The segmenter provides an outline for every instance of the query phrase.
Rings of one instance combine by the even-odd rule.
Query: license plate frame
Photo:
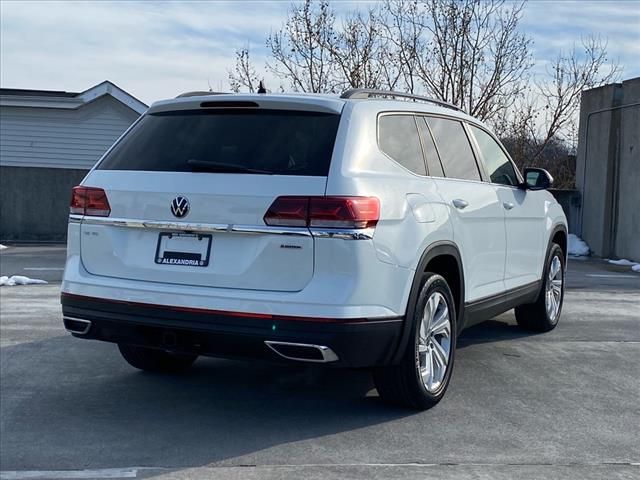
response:
[[[154,260],[156,264],[165,265],[197,267],[208,267],[210,260],[213,236],[209,234],[174,232],[159,232],[158,239]],[[200,245],[199,242],[206,242]]]

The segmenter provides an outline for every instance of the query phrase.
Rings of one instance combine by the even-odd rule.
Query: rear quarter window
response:
[[[167,171],[175,172],[196,171],[218,171],[311,176],[327,176],[329,169],[340,115],[316,112],[256,109],[218,109],[212,110],[200,110],[162,112],[145,115],[107,155],[97,168],[103,170]]]
[[[379,148],[388,156],[407,169],[414,173],[421,175],[426,175],[426,169],[417,128],[413,115],[383,115],[378,118],[378,140]]]

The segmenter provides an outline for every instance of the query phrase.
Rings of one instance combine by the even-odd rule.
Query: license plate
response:
[[[155,259],[155,263],[166,265],[176,265],[185,266],[204,267],[208,266],[209,262],[212,240],[212,235],[208,234],[198,234],[176,233],[162,232],[159,235]]]

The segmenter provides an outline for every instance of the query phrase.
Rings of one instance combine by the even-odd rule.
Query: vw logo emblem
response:
[[[190,207],[189,201],[186,197],[178,196],[172,200],[170,208],[173,215],[178,218],[182,218],[188,215]]]

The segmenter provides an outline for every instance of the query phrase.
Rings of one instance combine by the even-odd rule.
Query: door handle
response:
[[[462,210],[468,206],[469,205],[468,202],[462,199],[454,199],[452,202],[453,206],[458,209]]]
[[[505,202],[504,201],[503,206],[506,210],[510,210],[515,207],[514,203],[509,202]]]

